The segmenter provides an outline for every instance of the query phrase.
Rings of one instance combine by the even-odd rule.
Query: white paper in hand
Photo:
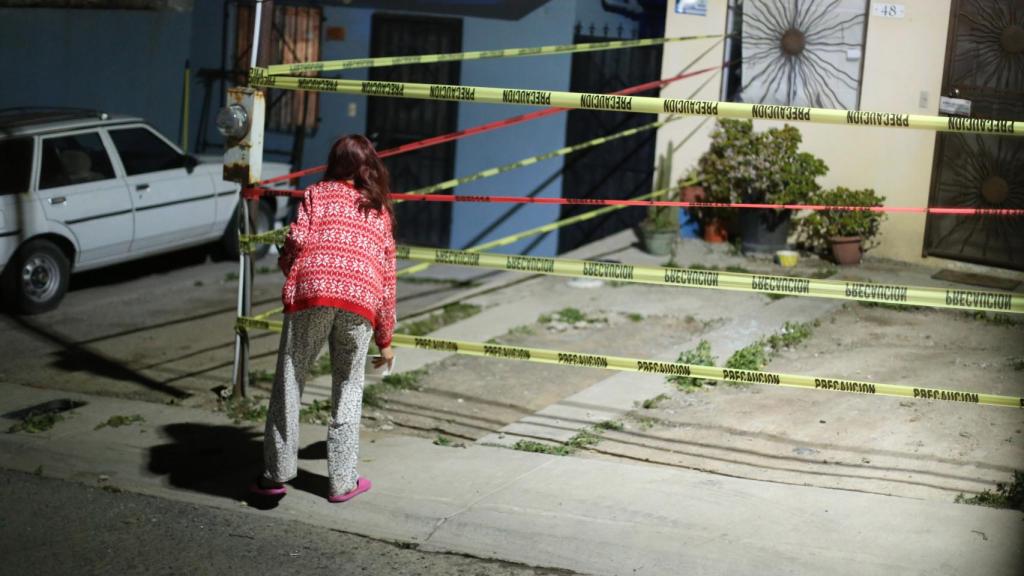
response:
[[[379,369],[375,367],[377,361],[383,358],[379,355],[369,355],[367,358],[367,371],[380,374],[382,376],[389,376],[394,370],[396,359],[392,359],[391,364],[384,363]]]

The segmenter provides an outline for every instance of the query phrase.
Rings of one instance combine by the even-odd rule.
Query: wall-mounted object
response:
[[[326,29],[326,40],[331,41],[340,42],[346,40],[346,28],[343,26],[328,26]]]
[[[904,18],[905,12],[905,6],[901,4],[875,2],[872,5],[872,14],[876,16],[887,18]]]

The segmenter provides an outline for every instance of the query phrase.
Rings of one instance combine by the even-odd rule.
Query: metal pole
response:
[[[236,396],[246,397],[248,392],[250,357],[250,344],[248,332],[244,329],[236,329],[235,350],[235,363],[233,391]],[[239,281],[237,307],[237,316],[252,316],[252,287],[253,277],[252,254],[247,251],[240,251],[239,260]],[[250,68],[256,66],[262,53],[266,56],[267,50],[261,50],[260,39],[264,21],[262,17],[264,6],[268,4],[271,8],[271,14],[268,23],[272,21],[272,0],[257,0],[256,4],[250,60]],[[254,218],[258,210],[258,200],[250,200],[240,197],[238,229],[239,233],[248,235],[256,228]]]

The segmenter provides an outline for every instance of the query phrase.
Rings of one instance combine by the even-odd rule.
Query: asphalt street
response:
[[[122,491],[111,486],[97,487],[0,469],[0,499],[4,507],[0,519],[0,574],[25,576],[77,574],[224,575],[237,574],[424,575],[522,576],[566,574],[570,572],[547,570],[451,554],[431,553],[293,521],[190,504]]]

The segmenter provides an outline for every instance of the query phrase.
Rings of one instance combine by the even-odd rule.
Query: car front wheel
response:
[[[13,306],[16,312],[27,315],[43,313],[57,308],[67,291],[70,273],[70,262],[62,250],[50,241],[36,238],[21,247],[4,273],[4,296]]]

